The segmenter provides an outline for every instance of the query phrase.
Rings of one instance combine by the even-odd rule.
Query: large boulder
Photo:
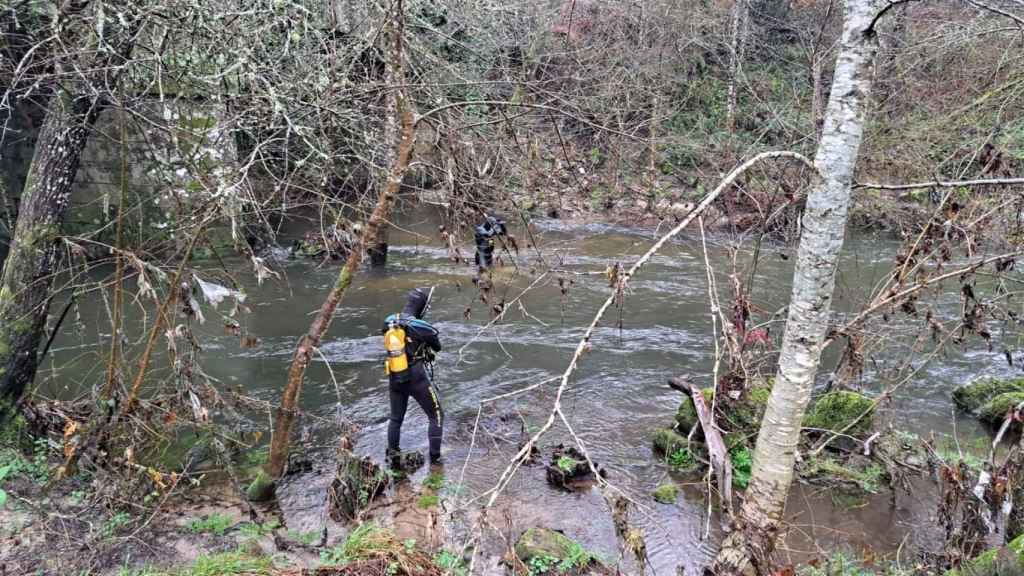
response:
[[[841,432],[854,436],[866,433],[871,427],[874,410],[874,401],[866,396],[852,391],[838,391],[825,394],[816,401],[806,415],[802,427],[835,432]]]
[[[997,426],[1003,423],[1008,413],[1019,405],[1024,404],[1024,391],[1018,392],[1007,392],[997,395],[982,406],[978,411],[979,417],[986,423]]]
[[[526,530],[516,543],[514,548],[517,556],[522,562],[527,563],[536,558],[553,558],[562,559],[567,558],[578,544],[560,532],[544,528],[535,527]]]
[[[998,396],[1006,393],[1017,392],[1024,392],[1024,379],[980,379],[970,383],[960,386],[953,391],[953,400],[960,409],[971,412],[976,412]]]
[[[607,574],[608,572],[603,565],[595,556],[584,549],[580,544],[561,533],[550,529],[534,527],[526,530],[515,544],[514,551],[519,562],[528,569],[531,575],[545,576],[552,575]]]
[[[654,451],[659,454],[667,457],[682,449],[686,449],[688,445],[687,438],[671,428],[663,428],[658,430],[654,433],[653,440]]]

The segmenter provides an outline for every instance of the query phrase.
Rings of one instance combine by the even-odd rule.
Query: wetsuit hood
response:
[[[407,301],[402,311],[403,315],[413,316],[415,318],[422,319],[428,302],[429,295],[427,290],[422,288],[415,288],[407,294]]]

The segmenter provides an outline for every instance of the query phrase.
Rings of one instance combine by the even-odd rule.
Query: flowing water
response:
[[[341,418],[361,425],[356,450],[379,458],[383,455],[388,408],[387,387],[381,371],[381,319],[401,308],[406,291],[417,286],[436,286],[429,318],[440,331],[445,348],[436,365],[436,380],[445,406],[445,472],[450,487],[463,478],[463,488],[447,490],[448,510],[492,487],[522,439],[522,430],[534,430],[550,413],[555,384],[486,406],[476,427],[479,402],[557,376],[565,369],[582,332],[610,291],[606,277],[595,274],[614,261],[628,266],[649,247],[655,232],[598,225],[570,226],[558,221],[537,222],[535,232],[542,263],[523,230],[515,230],[522,246],[518,270],[508,265],[495,275],[494,297],[510,301],[548,269],[555,269],[537,283],[496,327],[483,329],[491,317],[472,282],[473,266],[452,262],[436,237],[437,217],[404,218],[401,232],[394,232],[387,270],[362,272],[346,296],[320,352],[310,366],[301,399],[302,409],[328,419]],[[562,405],[576,432],[613,483],[635,497],[647,510],[631,517],[644,532],[654,574],[674,574],[678,565],[693,575],[712,555],[721,536],[717,509],[709,522],[701,479],[678,477],[687,484],[677,505],[656,504],[649,494],[673,473],[651,453],[650,436],[656,428],[670,425],[681,396],[664,384],[670,375],[687,374],[710,385],[715,349],[700,239],[690,235],[666,246],[633,280],[623,308],[611,310],[574,378]],[[201,364],[207,374],[252,396],[276,403],[298,335],[302,334],[335,278],[340,263],[293,259],[276,264],[283,277],[259,285],[243,260],[227,262],[248,295],[243,330],[259,339],[255,347],[241,347],[237,336],[226,334],[214,311],[203,304],[208,323],[195,329],[202,347]],[[783,554],[802,560],[839,547],[892,554],[903,546],[927,544],[935,511],[934,490],[927,480],[909,494],[872,496],[854,505],[819,487],[796,485],[787,511],[790,527]],[[608,506],[598,491],[564,493],[546,485],[542,464],[521,468],[489,517],[493,525],[509,534],[536,524],[562,530],[607,559],[617,559],[619,547]],[[954,349],[928,364],[895,394],[878,421],[924,435],[953,432],[952,387],[977,375],[1010,371],[1000,353],[976,345]],[[42,393],[69,395],[102,381],[109,336],[108,308],[100,298],[84,299],[64,327],[46,364]],[[845,311],[861,302],[888,269],[897,246],[887,239],[862,236],[848,240],[840,267],[838,308]],[[761,310],[776,311],[788,301],[793,259],[777,248],[764,248],[757,271],[753,301]],[[330,462],[317,464],[314,473],[289,477],[282,497],[295,522],[316,522],[330,471]],[[413,404],[403,430],[403,448],[425,450],[427,421]],[[723,297],[728,287],[728,251],[712,242],[709,253]],[[143,316],[134,305],[129,312],[128,335],[141,340]],[[958,432],[965,441],[985,434],[971,420],[959,419]],[[564,427],[555,426],[543,444],[572,442]],[[220,282],[212,263],[197,267],[201,277]],[[896,344],[883,358],[908,357],[906,344]],[[450,541],[465,533],[457,521],[450,522]],[[496,573],[497,549],[485,562]],[[955,309],[957,294],[940,295]],[[895,335],[912,325],[891,323]],[[564,295],[556,279],[571,280]],[[878,390],[868,374],[867,388]],[[472,255],[468,241],[462,253]]]

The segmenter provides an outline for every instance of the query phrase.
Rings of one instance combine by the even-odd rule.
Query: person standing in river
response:
[[[400,435],[410,396],[418,403],[428,418],[429,457],[431,464],[440,463],[443,414],[438,392],[432,381],[432,363],[436,355],[442,348],[437,330],[423,318],[429,304],[431,290],[416,288],[408,293],[406,303],[401,313],[388,316],[385,320],[383,329],[387,358],[385,362],[385,369],[389,379],[390,413],[388,432],[387,458],[392,467],[397,467],[401,460]]]

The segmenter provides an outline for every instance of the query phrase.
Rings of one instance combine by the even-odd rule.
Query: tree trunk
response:
[[[37,355],[47,316],[58,253],[57,244],[60,228],[69,204],[72,187],[90,127],[95,123],[100,109],[94,97],[58,96],[53,98],[38,140],[22,197],[14,235],[0,282],[0,421],[4,420],[10,408],[20,399],[29,383],[33,381],[37,368]]]
[[[731,26],[731,38],[729,58],[729,78],[726,117],[726,128],[730,134],[735,132],[735,118],[737,105],[739,77],[741,73],[742,60],[744,56],[749,7],[746,0],[735,0],[732,11]]]
[[[368,249],[368,255],[370,259],[371,266],[376,267],[384,267],[387,261],[389,244],[388,236],[389,236],[388,222],[384,222],[377,232],[376,236]]]
[[[394,41],[391,65],[396,68],[398,81],[395,85],[395,113],[400,130],[396,147],[395,159],[385,183],[380,192],[376,206],[359,238],[357,245],[353,247],[337,279],[306,334],[301,337],[294,355],[281,404],[276,413],[268,463],[265,470],[265,476],[253,483],[267,485],[267,490],[250,489],[250,495],[266,496],[272,486],[272,482],[284,473],[288,456],[291,430],[306,369],[314,349],[318,347],[332,320],[335,312],[361,263],[367,247],[378,238],[380,229],[386,226],[411,159],[414,145],[416,120],[412,105],[407,98],[402,78],[403,41],[402,30],[403,1],[398,0],[394,9],[396,16],[392,29]]]
[[[718,576],[767,571],[792,478],[801,425],[811,394],[829,321],[837,260],[843,243],[851,186],[864,126],[865,113],[872,84],[873,64],[877,50],[877,38],[873,28],[881,0],[848,0],[842,40],[824,126],[815,161],[821,177],[812,184],[802,222],[802,229],[788,318],[782,345],[777,376],[757,440],[752,477],[735,531],[724,542],[713,568]]]

